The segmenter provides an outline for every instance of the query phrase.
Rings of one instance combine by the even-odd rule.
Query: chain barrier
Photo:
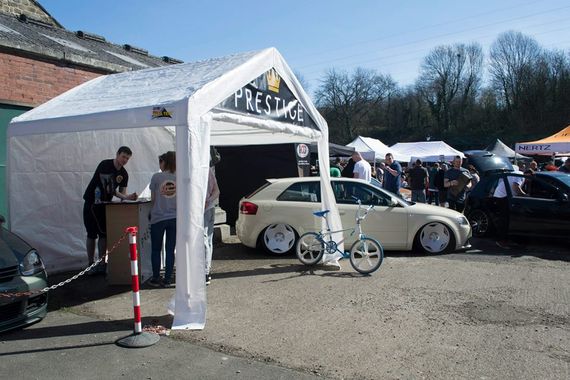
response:
[[[86,274],[87,273],[100,263],[107,258],[107,256],[111,253],[127,238],[129,234],[126,231],[115,243],[105,254],[105,255],[83,270],[75,275],[57,284],[52,285],[44,288],[31,291],[15,292],[0,292],[0,298],[17,298],[25,296],[29,296],[41,294],[49,291],[54,290],[71,282]]]

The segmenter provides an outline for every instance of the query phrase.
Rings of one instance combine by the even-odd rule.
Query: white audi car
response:
[[[351,228],[355,226],[355,216],[358,206],[355,198],[360,199],[363,205],[375,205],[374,209],[362,224],[365,234],[379,240],[385,250],[405,250],[420,249],[427,253],[437,254],[449,252],[470,247],[471,227],[465,216],[459,212],[441,207],[405,201],[386,191],[378,188],[362,180],[345,178],[332,178],[331,183],[341,217],[343,228]],[[236,225],[237,235],[245,246],[262,248],[270,254],[283,255],[294,251],[295,244],[299,236],[308,231],[320,231],[322,220],[311,213],[321,210],[320,181],[318,177],[295,178],[270,179],[252,194],[241,199],[239,206],[240,212]],[[345,243],[349,246],[358,237],[348,231],[344,233]]]

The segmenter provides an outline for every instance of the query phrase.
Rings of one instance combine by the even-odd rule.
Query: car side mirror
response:
[[[563,203],[570,201],[569,200],[569,198],[567,194],[565,193],[559,193],[557,199],[558,202]]]
[[[5,217],[2,215],[0,215],[0,227],[6,222]]]
[[[388,203],[388,207],[395,207],[399,206],[399,204],[395,199],[391,198],[390,199]]]

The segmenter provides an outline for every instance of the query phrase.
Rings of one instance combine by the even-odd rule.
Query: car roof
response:
[[[320,181],[320,177],[315,176],[313,177],[297,177],[279,178],[275,178],[267,179],[268,182],[272,183],[283,183],[283,184],[299,182],[305,182]],[[335,177],[330,179],[333,181],[344,181],[357,182],[369,184],[367,181],[360,179],[344,177]]]

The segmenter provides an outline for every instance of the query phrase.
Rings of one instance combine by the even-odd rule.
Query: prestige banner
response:
[[[237,91],[217,106],[216,108],[249,115],[253,115],[262,118],[307,127],[314,129],[318,129],[316,125],[300,102],[292,93],[277,71],[273,68],[249,83]]]

